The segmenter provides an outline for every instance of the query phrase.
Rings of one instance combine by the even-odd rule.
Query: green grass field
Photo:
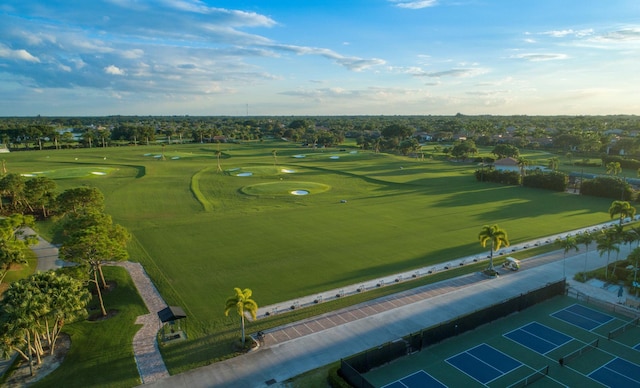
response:
[[[189,339],[210,338],[217,333],[228,339],[236,335],[237,319],[223,317],[224,300],[232,295],[233,287],[252,288],[256,302],[266,305],[433,264],[483,251],[476,239],[482,224],[497,223],[508,231],[512,244],[562,231],[607,221],[610,200],[478,182],[473,178],[474,165],[434,159],[417,160],[406,157],[360,151],[345,145],[342,150],[310,150],[287,142],[267,141],[238,144],[199,144],[166,146],[163,161],[160,146],[129,146],[104,149],[19,152],[3,155],[9,172],[28,174],[45,172],[57,182],[60,190],[83,185],[97,186],[106,196],[108,214],[132,232],[131,259],[142,262],[168,304],[183,306],[188,315]],[[163,350],[171,371],[181,370],[224,354],[224,349],[187,362],[180,350],[187,345],[175,345]],[[524,155],[543,164],[550,155],[541,152]],[[291,195],[291,191],[308,191],[306,195]],[[222,152],[218,169],[216,151]],[[271,152],[277,150],[277,161]]]

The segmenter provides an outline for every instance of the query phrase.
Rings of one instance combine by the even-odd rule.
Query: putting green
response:
[[[62,179],[81,178],[105,176],[117,170],[117,168],[107,167],[88,166],[78,167],[59,169],[26,173],[20,174],[26,178],[32,177],[45,176],[51,179]]]
[[[286,181],[284,182],[274,182],[251,185],[241,188],[241,192],[248,195],[260,196],[261,195],[295,195],[299,196],[304,195],[318,194],[329,190],[331,186],[313,182],[290,182]]]
[[[288,167],[272,166],[268,166],[260,165],[262,166],[240,167],[231,168],[224,170],[225,174],[239,177],[258,176],[258,177],[275,176],[284,173],[293,173],[296,171]]]

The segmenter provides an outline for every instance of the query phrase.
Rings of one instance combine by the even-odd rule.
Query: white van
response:
[[[507,257],[505,261],[502,266],[506,269],[509,269],[513,271],[517,271],[520,267],[520,261],[512,257]]]

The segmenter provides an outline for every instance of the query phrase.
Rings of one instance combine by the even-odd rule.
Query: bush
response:
[[[568,183],[568,177],[566,174],[559,172],[551,172],[545,173],[538,171],[536,171],[523,178],[523,186],[534,188],[538,188],[563,192],[566,190]]]
[[[345,381],[341,376],[340,371],[340,366],[337,366],[330,369],[328,373],[327,380],[328,384],[333,388],[352,388],[350,384]]]
[[[491,169],[491,170],[486,169],[482,170],[475,170],[475,176],[478,181],[482,181],[493,182],[510,185],[519,185],[521,177],[519,173],[514,171],[503,171]]]
[[[623,196],[624,200],[628,201],[633,199],[633,191],[627,182],[616,178],[608,177],[596,177],[596,179],[586,180],[581,184],[580,193],[583,195],[587,195],[599,197],[610,198],[618,200]]]

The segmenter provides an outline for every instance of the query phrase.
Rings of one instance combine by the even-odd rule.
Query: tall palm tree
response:
[[[488,225],[484,225],[479,233],[478,238],[482,247],[486,247],[487,242],[491,242],[490,257],[489,267],[487,269],[490,271],[495,271],[493,263],[493,252],[499,250],[503,245],[507,248],[510,244],[508,240],[507,232],[496,224],[490,226]]]
[[[583,274],[583,280],[586,281],[587,266],[587,262],[589,250],[589,245],[593,242],[595,238],[590,232],[586,231],[585,232],[577,236],[577,240],[579,244],[584,244],[586,249],[585,258],[585,266]]]
[[[611,252],[619,252],[619,248],[614,234],[608,233],[604,233],[599,235],[597,239],[597,249],[601,257],[606,251],[607,255],[607,260],[605,270],[605,279],[608,279],[608,268],[610,257]]]
[[[254,321],[257,317],[258,304],[252,299],[251,300],[252,292],[249,288],[242,290],[239,288],[233,288],[236,294],[226,300],[224,314],[228,317],[230,311],[235,309],[241,320],[241,341],[243,348],[245,344],[245,317],[248,313]]]
[[[619,215],[619,225],[621,226],[624,218],[633,218],[636,213],[636,209],[627,201],[613,201],[609,209],[609,213],[612,219],[617,215]]]
[[[557,170],[559,165],[559,161],[558,157],[551,157],[548,162],[548,168],[555,171],[556,170]]]
[[[572,236],[567,236],[563,239],[558,238],[556,241],[556,245],[563,249],[563,276],[566,276],[566,269],[565,267],[566,255],[569,251],[573,249],[577,252],[579,249],[577,245],[578,243],[576,238]]]

